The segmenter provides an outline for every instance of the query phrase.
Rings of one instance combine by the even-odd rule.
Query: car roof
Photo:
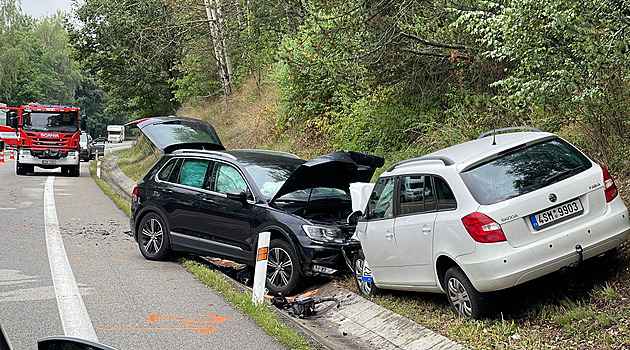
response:
[[[189,149],[179,149],[171,153],[174,155],[184,155],[209,156],[220,157],[246,164],[264,164],[293,163],[300,164],[307,161],[291,153],[269,150],[247,149],[225,150],[211,150]]]
[[[528,145],[548,139],[556,138],[557,136],[551,133],[545,132],[511,132],[513,133],[498,134],[470,141],[452,146],[426,155],[421,157],[400,162],[395,164],[389,168],[388,172],[404,168],[421,164],[428,162],[438,163],[442,166],[455,166],[456,171],[461,172],[480,163],[488,161],[497,157],[504,152],[516,147],[520,147],[524,145]]]

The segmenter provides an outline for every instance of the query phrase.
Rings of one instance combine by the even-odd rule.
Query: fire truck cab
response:
[[[86,128],[86,116],[81,117],[79,109],[71,106],[43,105],[32,103],[18,107],[6,107],[1,110],[6,113],[6,125],[0,125],[0,137],[7,145],[17,149],[16,164],[16,175],[24,175],[34,171],[35,166],[48,169],[61,167],[61,173],[76,176],[80,176],[79,147],[80,132]]]

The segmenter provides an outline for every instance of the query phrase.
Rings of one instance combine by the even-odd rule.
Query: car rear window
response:
[[[534,191],[538,189],[569,178],[591,167],[592,163],[579,151],[563,140],[557,138],[532,145],[516,147],[501,154],[497,158],[462,172],[461,176],[469,190],[478,203],[485,205],[493,204]]]

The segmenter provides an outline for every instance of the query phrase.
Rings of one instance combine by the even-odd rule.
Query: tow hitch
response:
[[[575,246],[575,250],[578,255],[578,259],[577,262],[571,264],[570,267],[577,267],[582,263],[583,259],[583,250],[582,246],[578,244],[578,245]]]
[[[560,271],[562,273],[566,273],[568,272],[570,268],[574,268],[579,266],[582,263],[583,259],[583,250],[582,246],[578,244],[578,245],[575,246],[575,251],[578,255],[578,259],[577,261],[572,263],[567,266],[561,268]]]

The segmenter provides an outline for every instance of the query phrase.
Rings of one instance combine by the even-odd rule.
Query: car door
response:
[[[395,211],[396,177],[383,177],[377,181],[370,196],[364,217],[357,225],[357,233],[367,262],[372,272],[374,280],[377,284],[384,285],[397,284],[406,279],[401,264],[394,236]]]
[[[199,205],[201,193],[206,175],[210,163],[207,159],[191,158],[180,158],[173,160],[166,164],[158,174],[158,195],[153,197],[166,212],[171,238],[172,245],[195,251],[199,249]]]
[[[437,215],[437,199],[434,192],[432,177],[428,175],[406,175],[399,178],[400,189],[399,194],[398,214],[394,222],[394,234],[398,255],[404,272],[401,276],[406,276],[406,280],[397,281],[402,285],[421,286],[436,285],[433,270],[433,254],[434,226]]]
[[[216,161],[212,174],[208,179],[206,185],[207,190],[201,198],[200,208],[200,246],[202,250],[224,256],[236,258],[242,261],[250,258],[252,250],[252,226],[256,220],[255,210],[252,193],[242,173],[234,165]],[[247,205],[237,200],[227,198],[227,191],[242,189],[247,193]]]

